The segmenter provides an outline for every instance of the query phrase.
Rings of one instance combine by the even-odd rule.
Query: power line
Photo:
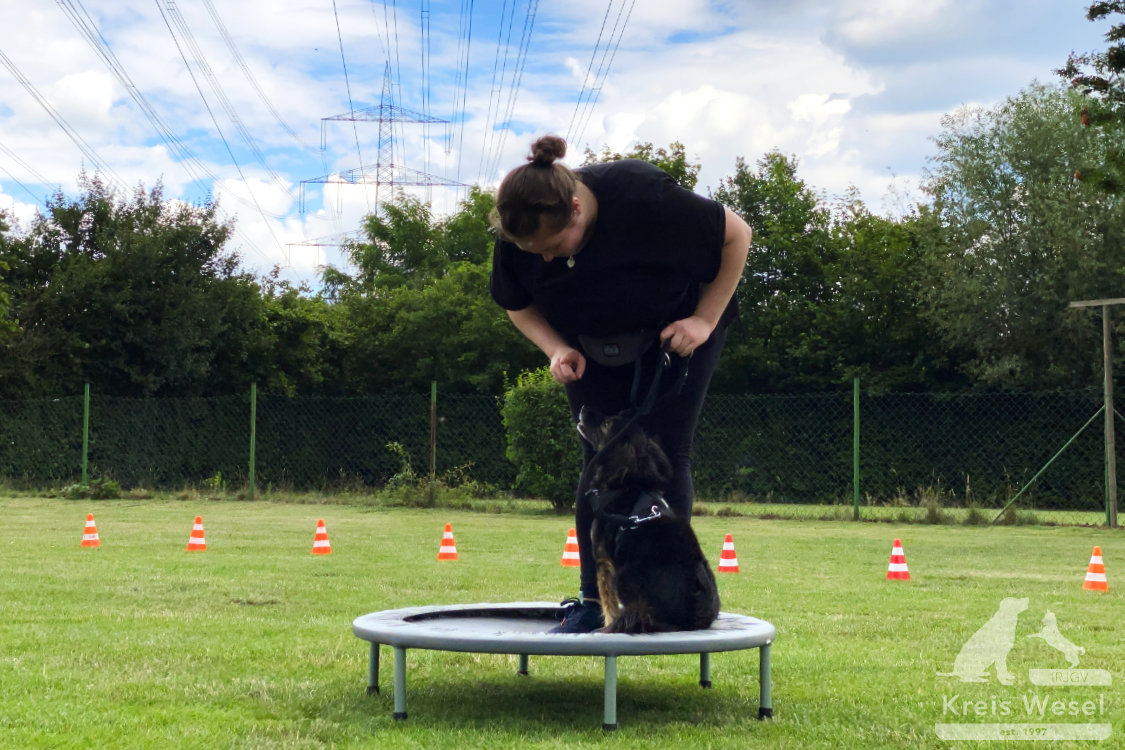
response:
[[[3,151],[8,157],[38,180],[38,184],[45,185],[56,185],[61,191],[61,186],[51,182],[33,167],[21,158],[18,154],[2,143],[0,143],[0,151]],[[18,183],[19,181],[12,177]]]
[[[579,96],[566,136],[567,142],[577,145],[583,137],[605,79],[608,74],[635,4],[635,0],[630,0],[627,13],[623,0],[616,17],[609,38],[610,49],[601,48],[601,42],[607,22],[613,8],[614,0],[609,0],[599,35],[594,47]],[[591,72],[601,49],[601,59],[590,83]]]
[[[277,185],[292,196],[286,180],[271,167],[259,147],[255,138],[246,127],[236,109],[230,101],[202,51],[197,44],[194,36],[176,5],[175,0],[165,0],[167,16],[161,8],[161,13],[172,36],[176,36],[168,22],[169,16],[176,26],[184,43],[188,46],[194,57],[196,66],[206,79],[215,97],[219,102],[247,147]],[[178,41],[177,46],[190,72],[191,66]],[[203,91],[196,83],[200,96],[205,99]],[[156,0],[159,9],[161,0]]]
[[[504,116],[499,122],[508,126],[501,129],[495,152],[495,159],[489,172],[494,173],[499,169],[499,163],[502,153],[504,142],[510,129],[511,119],[514,112],[516,99],[520,88],[535,21],[539,0],[530,0],[526,17],[514,74],[514,84],[509,87],[509,94],[508,101]]]
[[[175,157],[179,159],[181,167],[185,170],[192,181],[203,181],[201,175],[217,181],[218,177],[211,173],[195,156],[177,135],[166,125],[135,84],[79,1],[77,4],[71,0],[59,0],[59,5],[75,27],[134,101]]]
[[[100,172],[119,187],[124,188],[126,184],[116,173],[74,129],[38,90],[31,83],[8,56],[0,49],[0,61],[12,74],[25,89],[40,105],[94,166]]]
[[[499,29],[491,79],[489,103],[484,125],[484,139],[481,150],[481,157],[478,167],[478,179],[487,179],[491,173],[486,173],[485,168],[492,160],[491,150],[495,141],[493,131],[495,124],[493,117],[495,109],[497,116],[499,110],[500,90],[502,86],[507,64],[508,46],[504,38],[505,17],[508,17],[508,36],[510,40],[511,22],[510,18],[514,18],[515,0],[510,0],[511,13],[509,17],[509,0],[504,0],[501,11]],[[500,80],[497,84],[498,71]],[[503,57],[503,66],[500,64]]]
[[[220,33],[229,51],[242,70],[247,80],[262,102],[285,132],[299,145],[306,150],[312,150],[284,120],[260,85],[244,59],[221,17],[217,11],[212,0],[202,0],[203,3],[213,22]]]
[[[350,111],[355,109],[351,91],[350,82],[344,48],[342,34],[340,26],[336,0],[332,0],[332,5],[336,26],[338,38],[341,60],[343,68],[346,89]],[[361,171],[364,165],[363,157],[358,134],[358,129],[353,121],[353,130],[358,158]],[[364,194],[368,211],[370,211],[370,199],[367,193],[366,183],[364,183]]]
[[[421,61],[422,65],[422,112],[425,117],[429,117],[430,83],[429,77],[430,35],[430,17],[429,0],[420,0]],[[429,171],[429,124],[423,124],[423,171]],[[427,200],[429,200],[429,188],[427,188]]]
[[[457,58],[458,62],[457,73],[454,90],[454,104],[446,150],[447,155],[452,148],[454,140],[453,131],[455,126],[458,131],[458,149],[456,176],[457,181],[461,180],[461,171],[468,85],[470,51],[472,31],[473,0],[462,0],[459,29]]]
[[[220,180],[164,122],[151,104],[135,84],[107,41],[97,28],[96,24],[80,0],[59,0],[58,4],[77,30],[130,96],[167,146],[179,165],[193,182],[203,182],[205,178],[213,184]],[[262,256],[269,259],[253,242],[247,239],[247,244]],[[234,199],[247,205],[255,205],[236,194],[231,194]],[[222,206],[217,206],[219,213],[229,220],[231,216]],[[275,218],[284,218],[278,215],[269,214]]]
[[[228,140],[223,133],[215,115],[204,94],[197,78],[173,30],[170,22],[161,5],[160,0],[155,0],[159,12],[167,27],[177,49],[199,94],[205,108],[233,164],[248,192],[266,227],[278,248],[282,251],[286,264],[289,265],[289,256],[273,229],[252,188],[235,156]],[[173,3],[169,0],[169,7]]]
[[[37,206],[46,204],[42,197],[34,194],[23,182],[4,166],[0,164],[0,169],[14,182],[30,196]],[[30,169],[26,163],[2,144],[0,144],[0,151],[3,151],[20,165],[26,169]],[[43,178],[32,170],[32,174],[36,174],[41,180]],[[47,184],[44,180],[41,184]]]

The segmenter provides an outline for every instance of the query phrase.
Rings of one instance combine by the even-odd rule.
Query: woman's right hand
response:
[[[586,366],[586,360],[582,353],[572,347],[562,347],[551,356],[550,371],[555,380],[561,384],[565,384],[577,381],[583,376]]]

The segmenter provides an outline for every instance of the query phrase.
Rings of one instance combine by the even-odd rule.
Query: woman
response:
[[[641,416],[637,424],[660,441],[673,464],[673,474],[664,496],[674,513],[690,519],[693,494],[690,466],[691,445],[706,392],[725,340],[727,327],[737,313],[734,297],[751,243],[751,228],[730,209],[678,186],[670,176],[645,161],[621,160],[571,170],[556,161],[566,155],[565,140],[547,135],[534,143],[528,163],[511,171],[501,183],[492,220],[497,233],[489,291],[519,330],[549,357],[552,376],[563,385],[575,420],[583,404],[610,415],[634,406],[634,367],[599,364],[602,352],[584,350],[582,337],[605,337],[651,330],[674,359],[691,357],[682,389],[665,393],[651,413]],[[589,632],[602,626],[589,532],[594,517],[581,482],[577,491],[576,524],[580,557],[580,592],[556,632]],[[594,453],[583,442],[586,463]]]

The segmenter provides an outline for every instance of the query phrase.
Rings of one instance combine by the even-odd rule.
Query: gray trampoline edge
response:
[[[723,613],[710,630],[628,636],[601,634],[563,635],[546,633],[555,620],[543,618],[544,613],[556,610],[559,605],[539,603],[488,604],[420,607],[377,612],[357,618],[353,624],[354,635],[369,642],[368,695],[379,692],[380,645],[389,645],[394,652],[393,719],[406,720],[407,648],[518,655],[519,661],[518,675],[528,675],[530,655],[591,655],[604,657],[603,730],[617,730],[617,658],[622,655],[700,654],[700,687],[711,688],[711,653],[759,648],[759,720],[772,718],[770,650],[777,631],[770,623],[746,616]],[[517,618],[521,621],[509,632],[496,630]]]

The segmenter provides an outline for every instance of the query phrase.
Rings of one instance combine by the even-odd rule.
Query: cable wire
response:
[[[624,13],[624,22],[621,14],[625,11],[624,0],[618,10],[608,44],[612,49],[601,49],[601,61],[593,75],[594,81],[590,84],[590,74],[597,58],[606,23],[613,7],[613,0],[609,0],[602,27],[595,45],[579,97],[566,137],[567,142],[577,145],[582,139],[605,80],[608,75],[633,9],[636,0],[630,0],[628,11]]]
[[[199,94],[205,108],[234,166],[245,186],[268,231],[282,253],[287,265],[289,264],[289,254],[278,238],[271,223],[265,214],[230,145],[229,141],[223,133],[214,112],[207,100],[196,76],[172,28],[172,24],[161,5],[161,0],[155,0],[159,12],[166,25],[176,47]]]
[[[12,74],[16,79],[68,136],[90,162],[115,185],[123,189],[126,183],[121,178],[74,129],[22,73],[14,62],[0,49],[0,61]]]
[[[298,145],[307,150],[312,150],[297,134],[291,126],[285,121],[259,83],[240,52],[233,38],[211,0],[202,0],[204,6],[223,39],[230,53],[242,70],[246,79],[254,90],[260,100],[281,127]]]
[[[337,31],[340,53],[349,105],[349,111],[355,111],[355,106],[353,101],[345,53],[336,0],[332,0],[332,5]],[[352,124],[358,158],[361,170],[364,170],[364,163],[358,133],[358,127],[353,119]],[[364,192],[366,204],[369,212],[371,208],[366,182],[364,182]]]

